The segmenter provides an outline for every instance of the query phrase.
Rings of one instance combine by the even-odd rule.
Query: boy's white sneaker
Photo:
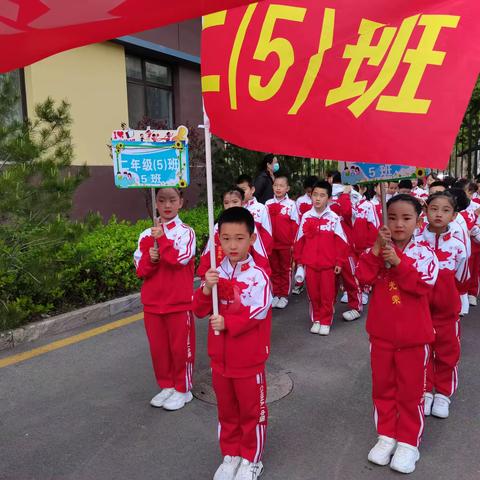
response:
[[[279,297],[275,296],[272,301],[272,308],[277,308],[278,303],[280,299]]]
[[[346,303],[344,304],[348,303],[348,295],[346,291],[345,291],[342,296],[340,302],[342,303]]]
[[[246,459],[242,459],[240,466],[234,478],[236,480],[255,480],[260,477],[263,472],[263,466],[262,462],[254,463],[250,462]]]
[[[473,295],[468,295],[468,299],[470,307],[471,306],[477,306],[477,297]]]
[[[151,406],[159,408],[164,406],[165,401],[175,392],[174,388],[166,388],[161,390],[161,392],[156,395],[151,399],[150,404]]]
[[[328,325],[320,325],[319,334],[320,335],[325,336],[329,335],[330,331],[330,326]]]
[[[234,480],[236,472],[239,466],[241,461],[241,457],[237,456],[229,456],[225,456],[222,464],[218,468],[214,475],[213,480]]]
[[[433,401],[433,404],[431,410],[431,414],[436,417],[441,418],[448,418],[449,414],[449,406],[451,402],[450,398],[441,394],[435,394]]]
[[[361,313],[358,311],[354,309],[353,309],[343,313],[343,319],[348,322],[356,320],[361,317]]]
[[[185,393],[179,392],[175,390],[173,394],[164,402],[163,407],[166,410],[173,411],[178,410],[184,407],[186,403],[192,402],[193,396],[190,391]]]
[[[288,299],[285,297],[281,297],[278,302],[276,306],[276,308],[281,309],[285,309],[288,304]]]
[[[311,330],[310,328],[310,333],[314,334],[318,334],[320,332],[320,328],[321,326],[319,322],[314,322],[312,325]]]
[[[429,416],[431,415],[433,399],[434,398],[432,393],[428,392],[426,392],[424,396],[424,414],[425,416]]]
[[[364,292],[362,294],[362,303],[363,305],[367,305],[369,300],[369,294]]]
[[[469,307],[470,307],[467,294],[462,294],[461,296],[460,294],[461,303],[461,307],[460,316],[463,316],[468,315],[469,311]]]
[[[418,448],[408,444],[399,441],[396,450],[390,463],[390,468],[401,473],[412,473],[415,469],[415,463],[420,459],[420,454]]]
[[[368,459],[369,461],[378,465],[384,466],[390,464],[391,456],[393,455],[397,445],[397,443],[395,439],[382,435],[380,435],[376,444],[370,451],[368,455]]]

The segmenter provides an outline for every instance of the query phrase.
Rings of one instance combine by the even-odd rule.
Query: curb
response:
[[[93,305],[77,310],[35,322],[13,330],[8,330],[0,333],[0,351],[11,349],[21,344],[33,341],[46,336],[65,332],[86,325],[110,318],[119,314],[130,313],[137,311],[142,308],[140,297],[140,293],[136,293],[127,296],[102,303]]]
[[[135,313],[142,309],[142,305],[139,292],[130,295],[69,312],[43,320],[31,323],[17,329],[0,332],[0,352],[4,350],[12,349],[19,345],[30,342],[46,336],[53,335],[66,332],[79,327],[111,318],[120,314]],[[200,278],[195,276],[194,283],[194,288],[198,288],[200,284]]]

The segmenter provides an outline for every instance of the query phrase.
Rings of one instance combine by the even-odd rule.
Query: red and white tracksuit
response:
[[[134,257],[137,275],[143,279],[141,298],[144,308],[144,321],[150,349],[154,371],[158,385],[162,388],[173,388],[182,393],[191,390],[195,355],[195,328],[193,316],[191,312],[192,305],[195,247],[195,232],[177,217],[171,221],[163,224],[164,235],[157,239],[160,260],[156,263],[152,263],[148,250],[154,246],[154,239],[151,234],[151,229],[147,229],[140,235]],[[173,284],[177,288],[170,288]]]
[[[467,294],[477,297],[479,293],[480,261],[480,218],[476,212],[480,205],[474,201],[472,201],[467,209],[459,213],[461,214],[465,220],[469,231],[471,243],[471,254],[469,260],[470,279],[467,285]]]
[[[256,240],[250,249],[250,253],[255,261],[256,265],[260,267],[269,275],[271,274],[271,269],[267,253],[256,225],[254,232],[256,235]],[[209,238],[200,258],[199,265],[197,269],[197,275],[203,279],[206,273],[210,268],[211,264],[210,257],[210,238]],[[226,256],[221,246],[218,231],[218,224],[215,224],[214,229],[215,254],[216,258],[216,265],[218,266]]]
[[[303,265],[305,269],[307,291],[310,303],[311,322],[318,322],[323,325],[332,325],[336,293],[336,277],[334,271],[335,266],[345,266],[348,248],[347,240],[339,218],[328,206],[322,213],[317,213],[314,207],[303,216],[294,246],[294,259],[298,265]]]
[[[361,195],[353,189],[349,194],[343,193],[345,187],[340,184],[333,184],[332,189],[331,210],[338,215],[341,219],[342,226],[346,236],[348,245],[347,260],[342,269],[341,276],[344,288],[347,293],[349,307],[360,312],[363,310],[361,291],[355,274],[356,262],[356,258],[354,250],[354,241],[352,217],[354,205],[361,199]]]
[[[418,199],[422,201],[426,201],[427,200],[429,195],[428,191],[423,189],[423,188],[416,186],[418,187],[413,188],[411,192],[412,195]]]
[[[353,226],[352,233],[354,245],[354,249],[357,256],[373,246],[377,238],[379,229],[381,226],[381,206],[375,197],[371,200],[363,199],[355,205],[352,218]]]
[[[305,193],[305,194],[297,198],[296,203],[296,204],[300,219],[301,221],[301,219],[305,213],[311,209],[313,205],[313,200],[312,202],[311,196]]]
[[[272,273],[271,278],[274,297],[288,297],[291,289],[292,248],[298,228],[299,220],[298,212],[295,202],[286,195],[281,201],[274,198],[267,201],[265,206],[268,208],[272,224],[273,238],[273,247],[270,262]]]
[[[268,256],[270,255],[273,247],[272,228],[271,222],[267,207],[263,204],[257,201],[258,200],[254,197],[243,206],[253,215],[258,234],[259,233]]]
[[[439,274],[433,290],[430,303],[432,320],[435,333],[435,339],[431,346],[432,353],[427,370],[427,379],[426,392],[432,392],[434,388],[436,392],[450,397],[456,391],[458,384],[458,375],[457,368],[460,357],[460,328],[459,317],[461,308],[460,295],[457,285],[467,282],[469,275],[467,258],[465,245],[448,231],[440,235],[430,232],[427,227],[418,241],[423,241],[434,250],[439,262]]]
[[[358,278],[361,284],[373,286],[366,327],[371,343],[372,392],[376,427],[379,435],[383,435],[414,446],[418,446],[424,429],[424,398],[427,366],[429,358],[430,345],[434,340],[434,333],[429,304],[430,295],[438,275],[438,260],[431,248],[412,239],[402,252],[397,248],[397,255],[402,259],[398,266],[387,269],[381,256],[375,256],[371,250],[361,255],[357,269]]]
[[[266,402],[267,388],[265,373],[265,364],[270,351],[271,313],[271,288],[268,276],[256,264],[250,255],[247,260],[232,266],[228,258],[224,259],[218,268],[220,279],[218,287],[219,301],[219,312],[225,319],[225,329],[217,337],[209,327],[208,340],[208,352],[211,362],[213,387],[216,393],[219,423],[219,438],[222,455],[239,456],[257,464],[261,459],[265,446],[268,416],[268,410]],[[204,294],[202,285],[194,294],[193,311],[199,318],[212,314],[212,297]]]

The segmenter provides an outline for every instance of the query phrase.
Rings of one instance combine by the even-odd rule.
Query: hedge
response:
[[[113,218],[105,225],[98,220],[90,220],[86,223],[64,222],[23,232],[15,232],[14,241],[0,238],[0,330],[10,329],[41,318],[112,299],[138,291],[141,284],[135,273],[132,256],[140,233],[151,225],[150,220],[141,220],[134,224]],[[197,235],[197,261],[208,237],[207,207],[201,206],[180,213],[182,220],[193,228]],[[55,229],[61,232],[62,241],[55,240]]]

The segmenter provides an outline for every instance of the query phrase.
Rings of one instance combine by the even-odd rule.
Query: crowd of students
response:
[[[382,218],[380,185],[344,186],[337,170],[322,180],[312,176],[304,180],[304,194],[295,201],[289,198],[289,178],[283,174],[273,178],[273,197],[261,203],[256,199],[253,178],[243,174],[223,195],[223,210],[214,229],[216,268],[211,267],[208,243],[201,257],[197,272],[203,283],[194,293],[195,232],[177,217],[183,204],[182,191],[170,188],[157,191],[158,224],[142,233],[134,257],[138,275],[143,279],[142,298],[153,366],[160,392],[151,401],[152,406],[176,411],[192,400],[192,383],[195,354],[195,318],[209,317],[208,355],[211,361],[213,387],[217,398],[219,426],[218,432],[223,461],[214,475],[214,480],[255,480],[263,471],[262,457],[265,447],[268,416],[265,364],[269,355],[272,308],[286,309],[291,294],[299,294],[306,288],[310,313],[310,333],[325,336],[330,334],[337,297],[350,306],[342,318],[348,322],[362,318],[364,305],[369,304],[366,326],[370,341],[374,418],[379,440],[367,455],[370,462],[404,473],[413,472],[420,455],[418,449],[424,429],[424,416],[448,417],[451,400],[458,386],[458,365],[460,357],[460,317],[477,304],[480,270],[480,200],[478,182],[447,177],[440,181],[433,173],[426,178],[387,183],[387,218]],[[219,314],[213,314],[212,292],[218,290]]]

